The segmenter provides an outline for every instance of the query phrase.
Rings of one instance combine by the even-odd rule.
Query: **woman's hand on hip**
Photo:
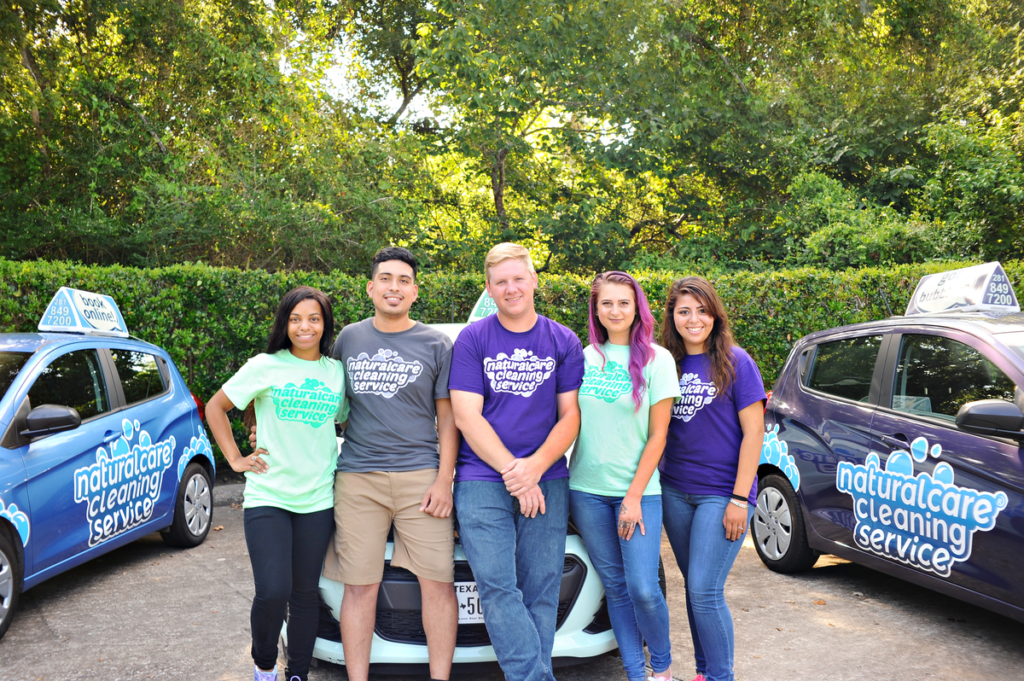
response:
[[[727,539],[733,541],[740,539],[745,532],[748,520],[748,512],[746,508],[741,508],[734,504],[728,503],[723,518],[723,523]]]
[[[640,498],[625,497],[620,505],[617,525],[618,535],[626,541],[630,540],[637,526],[639,526],[641,535],[645,535]]]
[[[252,472],[259,474],[265,473],[268,469],[268,464],[263,457],[269,454],[264,448],[259,448],[252,454],[248,456],[241,456],[230,462],[231,469],[239,473]]]

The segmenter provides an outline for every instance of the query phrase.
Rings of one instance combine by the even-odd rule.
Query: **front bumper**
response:
[[[603,588],[579,535],[568,535],[566,542],[566,556],[560,593],[558,622],[554,641],[553,656],[558,664],[580,662],[614,650],[618,646],[606,618]],[[427,647],[421,625],[419,588],[414,576],[405,571],[389,568],[393,545],[389,542],[386,548],[386,569],[378,596],[378,611],[371,652],[370,665],[424,665],[428,663]],[[321,626],[321,634],[316,641],[313,654],[314,658],[337,664],[344,664],[344,653],[336,623],[345,585],[320,577],[320,595],[336,624]],[[453,664],[495,663],[497,659],[483,624],[460,624]],[[455,545],[456,581],[472,581],[472,575],[461,546]]]

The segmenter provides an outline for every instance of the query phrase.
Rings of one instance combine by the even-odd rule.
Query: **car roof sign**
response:
[[[127,338],[129,334],[124,319],[112,297],[62,286],[50,302],[38,325],[39,331],[79,333]]]
[[[493,299],[485,287],[482,293],[471,312],[467,320],[468,323],[479,321],[497,312],[497,308]]]
[[[1009,279],[998,261],[984,264],[925,276],[921,278],[905,312],[905,316],[948,312],[962,312],[983,311],[1012,313],[1021,310]]]

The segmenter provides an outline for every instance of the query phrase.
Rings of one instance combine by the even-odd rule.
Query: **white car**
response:
[[[608,617],[602,584],[590,560],[582,540],[570,519],[565,554],[553,651],[554,666],[563,666],[581,662],[615,650],[617,645]],[[422,626],[420,589],[416,578],[410,571],[390,566],[393,545],[390,535],[385,554],[385,568],[378,595],[377,612],[370,659],[373,673],[394,673],[426,671],[428,667],[426,636]],[[459,603],[459,623],[453,663],[467,671],[476,665],[494,666],[497,660],[484,623],[487,613],[482,611],[472,571],[456,537],[455,554],[455,588]],[[343,665],[345,661],[340,633],[339,616],[344,589],[342,584],[321,576],[320,593],[322,598],[320,627],[313,654],[314,659]],[[431,324],[454,339],[469,324]],[[485,291],[469,319],[473,320],[478,309],[486,309]],[[286,644],[286,631],[282,630],[282,636]]]

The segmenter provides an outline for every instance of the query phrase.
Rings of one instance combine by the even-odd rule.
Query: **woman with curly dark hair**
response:
[[[674,282],[667,298],[661,341],[676,360],[682,398],[675,406],[660,467],[665,530],[686,583],[686,605],[695,654],[697,681],[733,681],[734,625],[724,597],[724,583],[738,554],[756,502],[756,474],[764,434],[763,403],[766,397],[759,369],[747,352],[735,345],[724,306],[710,281],[693,275]]]

